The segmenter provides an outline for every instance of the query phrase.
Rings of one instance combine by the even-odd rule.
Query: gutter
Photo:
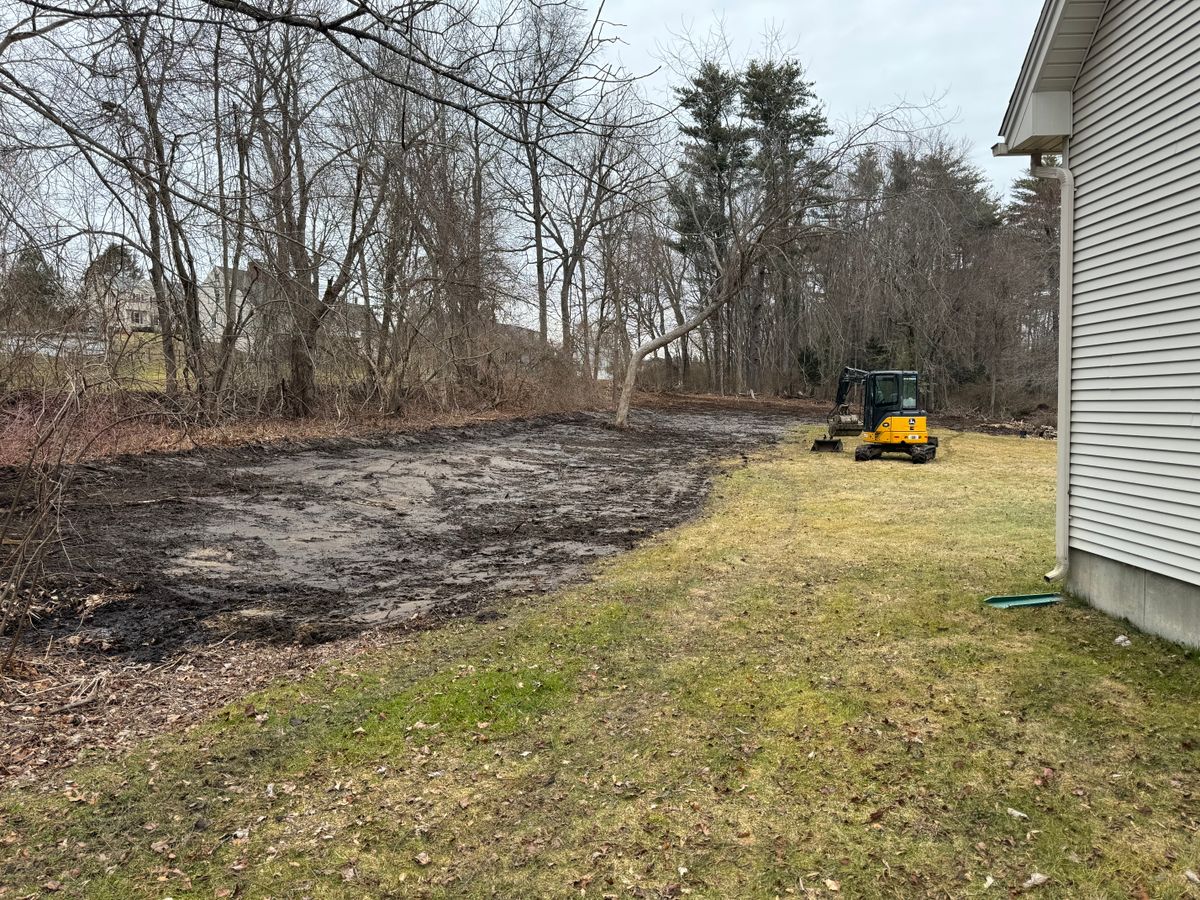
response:
[[[1056,513],[1056,566],[1044,576],[1047,582],[1065,579],[1069,565],[1070,495],[1069,491],[1071,440],[1073,295],[1073,276],[1075,185],[1074,175],[1065,164],[1053,167],[1041,166],[1040,154],[1035,154],[1030,172],[1037,178],[1057,179],[1061,185],[1060,266],[1058,402]]]

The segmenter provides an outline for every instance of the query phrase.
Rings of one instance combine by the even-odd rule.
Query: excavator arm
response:
[[[865,383],[869,374],[865,371],[847,366],[842,371],[833,408],[828,416],[829,436],[856,434],[862,432],[863,424],[861,415],[856,415],[849,407],[847,402],[851,388]]]
[[[868,373],[865,371],[847,366],[843,370],[840,376],[835,402],[835,410],[846,402],[847,397],[852,386],[865,383]]]

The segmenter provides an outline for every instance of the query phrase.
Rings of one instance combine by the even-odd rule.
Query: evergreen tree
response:
[[[82,285],[84,296],[89,299],[101,298],[118,286],[129,286],[141,279],[142,272],[134,252],[127,244],[112,242],[91,261],[84,273]]]
[[[683,253],[693,256],[700,271],[711,273],[711,263],[707,258],[706,237],[720,249],[727,239],[731,206],[743,179],[751,156],[750,131],[741,121],[739,105],[741,78],[710,60],[702,63],[688,85],[675,90],[681,106],[691,120],[679,128],[683,137],[682,179],[671,193]]]
[[[796,167],[810,162],[810,154],[817,141],[830,133],[826,119],[818,106],[811,82],[804,80],[802,67],[794,61],[750,61],[741,80],[740,95],[742,111],[757,148],[752,162],[769,186],[778,187],[786,184]]]
[[[28,324],[44,327],[57,314],[64,298],[62,283],[38,246],[27,244],[17,251],[3,282],[0,302],[7,317],[14,317]]]

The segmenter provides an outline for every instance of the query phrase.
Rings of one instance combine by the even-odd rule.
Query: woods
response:
[[[586,394],[608,377],[630,397],[636,386],[722,393],[824,397],[841,366],[904,366],[927,372],[935,405],[1019,415],[1053,399],[1055,198],[1045,182],[1020,181],[1006,200],[966,159],[966,151],[904,107],[837,124],[797,60],[778,52],[737,62],[692,48],[673,88],[626,71],[616,63],[614,28],[602,14],[569,4],[402,4],[395,8],[316,2],[227,3],[217,0],[135,7],[118,0],[13,6],[0,46],[0,329],[4,333],[3,389],[43,394],[80,389],[150,398],[155,407],[197,422],[233,416],[401,414],[418,409],[537,407],[551,394]]]

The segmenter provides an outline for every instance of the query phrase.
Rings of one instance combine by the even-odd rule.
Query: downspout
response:
[[[1065,153],[1063,166],[1041,166],[1040,154],[1034,157],[1031,172],[1035,177],[1057,179],[1061,185],[1059,338],[1058,359],[1058,401],[1056,519],[1055,539],[1056,549],[1056,566],[1044,576],[1047,582],[1066,578],[1069,564],[1070,480],[1072,376],[1073,278],[1075,183],[1073,174],[1067,166]]]

